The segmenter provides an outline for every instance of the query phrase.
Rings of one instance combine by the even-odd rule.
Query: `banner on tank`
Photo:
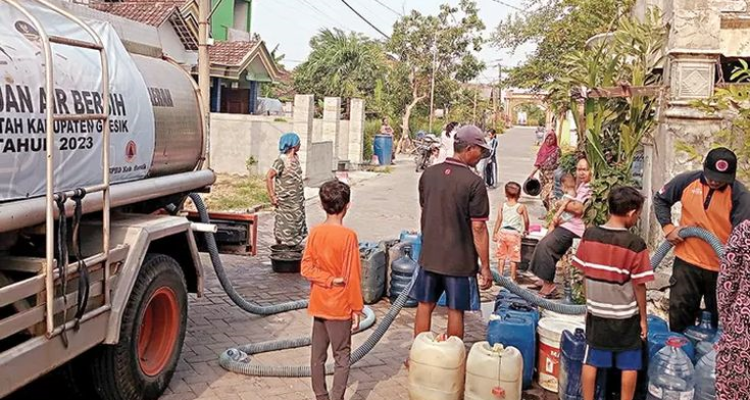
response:
[[[46,182],[46,109],[44,59],[39,33],[25,16],[6,3],[0,3],[0,202],[44,195]],[[108,58],[110,101],[109,123],[110,131],[110,171],[112,183],[143,179],[151,166],[155,142],[154,119],[149,92],[141,75],[110,24],[99,21],[88,21],[89,25],[102,39]],[[83,121],[56,121],[53,126],[55,134],[54,170],[55,191],[69,190],[103,182],[102,158],[103,120],[87,120]],[[54,106],[56,114],[103,114],[102,76],[99,53],[93,50],[53,44]],[[94,40],[75,23],[37,3],[25,2],[27,9],[39,19],[48,34],[89,42]]]

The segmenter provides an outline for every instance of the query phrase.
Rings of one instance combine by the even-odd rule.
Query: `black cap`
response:
[[[457,132],[455,136],[456,140],[467,144],[481,147],[487,150],[491,150],[489,145],[485,139],[485,135],[482,130],[477,127],[473,125],[467,125],[460,128]]]
[[[731,184],[735,181],[737,168],[737,158],[734,152],[724,147],[711,150],[707,155],[704,162],[704,175],[707,179],[719,182]]]

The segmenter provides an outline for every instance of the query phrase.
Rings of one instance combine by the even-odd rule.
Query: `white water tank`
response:
[[[469,354],[466,367],[465,400],[494,400],[498,399],[513,400],[520,400],[522,395],[523,361],[520,351],[514,347],[506,347],[498,343],[491,347],[487,341],[474,343]]]
[[[412,346],[409,357],[409,369],[408,384],[409,396],[411,400],[460,400],[463,394],[466,355],[463,341],[457,337],[453,337],[443,340],[430,332],[424,332],[416,337]]]

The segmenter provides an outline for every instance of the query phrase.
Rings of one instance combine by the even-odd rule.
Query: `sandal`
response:
[[[557,287],[550,292],[546,294],[544,294],[540,293],[540,296],[545,299],[552,300],[557,299],[558,295],[558,292]]]

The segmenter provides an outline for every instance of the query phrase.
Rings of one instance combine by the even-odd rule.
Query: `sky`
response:
[[[380,34],[360,19],[340,0],[253,0],[252,32],[260,34],[270,51],[278,44],[280,54],[285,54],[284,66],[288,69],[292,69],[307,58],[309,51],[309,39],[323,28],[338,28],[347,31],[361,32],[374,38],[383,38]],[[350,5],[386,34],[391,35],[393,23],[403,14],[415,9],[424,14],[436,15],[439,11],[439,5],[446,2],[456,6],[460,0],[346,0]],[[478,57],[489,67],[475,80],[481,83],[491,83],[498,78],[498,63],[502,64],[503,68],[514,66],[523,61],[528,53],[533,50],[533,46],[526,46],[511,54],[508,50],[496,48],[486,42]],[[493,32],[500,22],[523,7],[523,0],[475,0],[479,8],[479,15],[487,27],[484,34],[487,38]]]

